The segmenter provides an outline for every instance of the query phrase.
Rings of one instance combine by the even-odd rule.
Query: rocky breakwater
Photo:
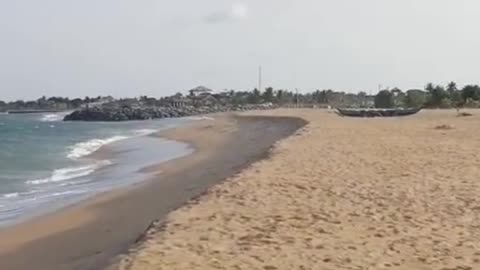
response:
[[[89,107],[74,111],[70,114],[65,116],[64,121],[118,121],[141,120],[168,118],[191,116],[212,113],[230,111],[261,110],[259,109],[271,109],[274,107],[270,104],[256,104],[254,105],[230,106],[214,106],[192,107],[194,106],[176,107],[167,106],[165,107],[143,107],[123,106],[119,107],[105,106],[101,106]]]

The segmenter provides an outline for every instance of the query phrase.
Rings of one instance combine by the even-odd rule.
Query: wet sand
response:
[[[480,111],[471,111],[472,117],[457,117],[455,111],[424,111],[416,115],[404,118],[370,119],[343,118],[325,110],[278,110],[259,114],[278,116],[295,116],[308,120],[309,124],[296,134],[276,144],[269,158],[257,162],[237,175],[216,186],[198,200],[169,214],[166,225],[152,230],[153,234],[143,243],[130,249],[130,254],[118,258],[119,262],[108,269],[136,270],[255,269],[269,270],[284,269],[324,269],[465,270],[480,269],[480,126]]]
[[[191,143],[197,149],[192,155],[144,169],[156,175],[150,180],[134,187],[104,194],[53,214],[35,219],[19,225],[0,231],[0,269],[17,270],[35,269],[62,270],[79,269],[83,270],[100,269],[109,264],[111,259],[117,254],[126,252],[142,234],[153,220],[162,218],[171,211],[180,207],[190,200],[204,193],[207,189],[240,171],[256,160],[265,157],[274,142],[289,135],[306,123],[297,118],[245,117],[234,117],[230,115],[216,115],[214,121],[208,120],[200,121],[182,128],[170,130],[159,135],[167,138]]]

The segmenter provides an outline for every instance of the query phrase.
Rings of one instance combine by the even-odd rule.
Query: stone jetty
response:
[[[119,121],[142,120],[166,118],[182,117],[207,114],[211,113],[231,111],[238,111],[257,110],[272,109],[274,105],[270,104],[257,104],[233,106],[216,105],[208,106],[182,106],[178,107],[172,106],[148,106],[108,104],[104,104],[100,106],[88,107],[77,110],[65,116],[64,121]]]

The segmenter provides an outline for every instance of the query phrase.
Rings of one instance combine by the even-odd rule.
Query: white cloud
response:
[[[247,17],[248,15],[248,7],[246,4],[242,3],[235,3],[237,4],[233,4],[231,10],[232,17],[240,19],[243,19]]]
[[[242,3],[236,3],[231,6],[229,10],[226,10],[215,12],[209,15],[204,18],[205,22],[214,24],[219,23],[221,23],[244,19],[248,17],[248,7],[246,4]]]

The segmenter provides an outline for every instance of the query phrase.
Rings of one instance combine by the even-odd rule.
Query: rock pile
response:
[[[73,112],[65,117],[63,121],[118,121],[141,120],[167,118],[181,117],[206,114],[210,113],[230,111],[239,111],[252,110],[269,109],[273,108],[273,104],[251,104],[253,105],[229,106],[210,106],[196,107],[192,106],[178,107],[153,107],[131,106],[98,106],[80,109]]]

